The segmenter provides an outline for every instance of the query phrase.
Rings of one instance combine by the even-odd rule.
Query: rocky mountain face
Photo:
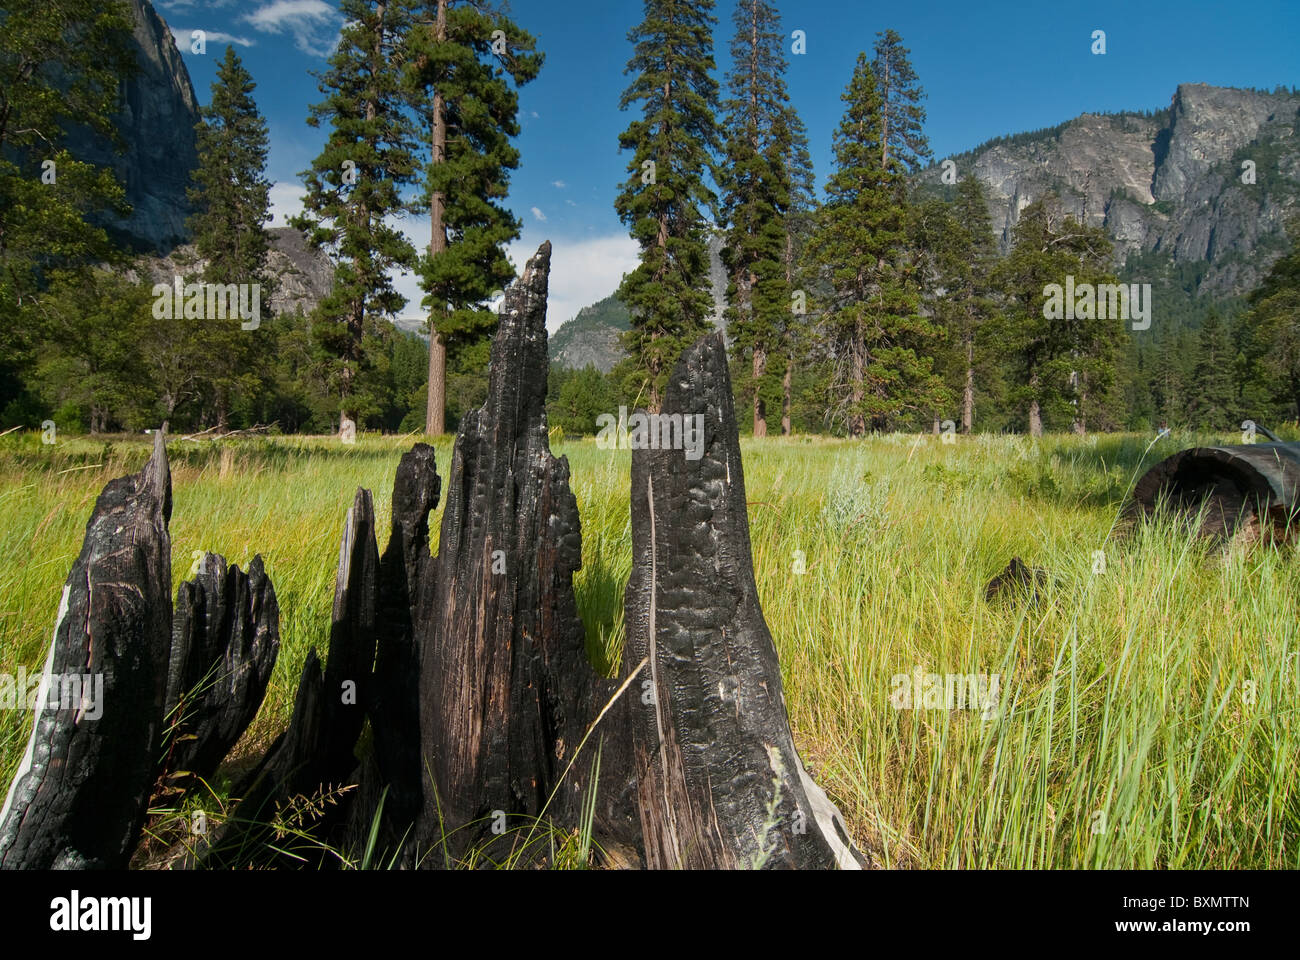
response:
[[[68,148],[80,158],[97,165],[113,167],[124,186],[133,213],[124,221],[109,221],[109,226],[139,250],[165,253],[189,237],[184,223],[191,211],[185,195],[197,157],[195,126],[199,119],[199,107],[189,75],[171,32],[147,0],[126,0],[134,25],[132,44],[140,70],[122,84],[116,124],[127,149],[123,155],[115,154],[108,144],[84,130],[70,133]]]
[[[1003,138],[954,157],[958,177],[972,172],[988,190],[990,213],[1003,250],[1009,248],[1021,210],[1047,192],[1056,192],[1068,212],[1093,226],[1103,226],[1114,241],[1117,268],[1136,252],[1180,264],[1199,263],[1204,267],[1197,292],[1217,296],[1244,293],[1255,286],[1284,247],[1283,223],[1300,202],[1300,93],[1281,90],[1272,93],[1185,83],[1178,87],[1167,110],[1149,114],[1082,115],[1053,129]],[[943,161],[918,175],[923,187],[940,188]]]
[[[266,267],[276,283],[269,302],[271,311],[276,314],[301,312],[307,315],[331,291],[333,282],[333,266],[325,254],[311,249],[302,233],[292,228],[270,228],[271,244]],[[175,247],[166,255],[149,257],[143,263],[150,283],[172,283],[175,276],[181,276],[188,282],[199,282],[207,261],[199,257],[193,245],[187,243]]]
[[[593,365],[603,373],[608,373],[623,355],[619,336],[631,326],[627,307],[613,294],[595,304],[582,308],[577,315],[564,323],[550,338],[549,350],[552,364],[579,371]]]

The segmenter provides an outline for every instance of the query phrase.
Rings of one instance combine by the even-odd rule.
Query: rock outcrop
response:
[[[1257,284],[1282,249],[1283,223],[1300,202],[1300,93],[1281,89],[1272,93],[1195,84],[1180,84],[1168,109],[1154,113],[1084,114],[1053,129],[1003,138],[954,157],[958,175],[973,173],[987,188],[991,218],[1003,250],[1009,248],[1021,210],[1048,191],[1059,194],[1065,211],[1093,225],[1104,227],[1114,241],[1117,266],[1133,253],[1154,253],[1175,263],[1207,262],[1199,292],[1220,295],[1243,293]],[[939,185],[942,168],[937,164],[918,175],[918,181],[931,189]],[[1243,160],[1255,162],[1254,183],[1242,183]]]
[[[109,228],[141,252],[166,253],[189,237],[185,222],[192,210],[186,196],[192,170],[197,166],[196,124],[200,118],[198,104],[189,74],[170,31],[148,0],[126,0],[133,24],[132,47],[140,70],[122,84],[120,110],[114,120],[127,149],[118,156],[105,141],[83,130],[71,132],[67,147],[82,160],[102,166],[111,166],[124,184],[132,211],[128,219],[108,222]]]
[[[307,315],[329,294],[333,285],[333,266],[324,252],[312,250],[301,232],[289,226],[268,229],[271,241],[266,268],[273,284],[269,304],[273,314],[300,312]],[[149,283],[172,283],[175,276],[181,276],[189,282],[198,282],[207,262],[197,254],[194,245],[185,242],[164,255],[145,258],[142,262]]]

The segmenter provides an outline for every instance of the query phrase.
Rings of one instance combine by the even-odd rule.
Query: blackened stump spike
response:
[[[260,555],[255,556],[246,574],[219,554],[205,554],[196,577],[179,586],[175,608],[165,713],[167,728],[162,770],[169,786],[191,787],[210,778],[253,720],[264,697],[279,650],[279,620],[276,596]]]
[[[158,433],[150,460],[139,473],[110,481],[99,496],[87,525],[82,549],[65,583],[29,745],[0,811],[0,869],[125,869],[140,835],[155,774],[162,727],[172,622],[169,522],[171,502],[170,476],[163,435]],[[72,677],[89,678],[92,691],[72,691]],[[53,688],[53,705],[45,696]]]
[[[482,407],[464,416],[453,450],[436,565],[423,573],[414,630],[421,650],[420,713],[424,783],[420,841],[427,851],[454,831],[447,847],[429,859],[435,863],[491,836],[490,829],[505,816],[509,831],[542,814],[565,829],[576,825],[597,742],[589,742],[577,763],[564,775],[608,685],[592,671],[571,583],[581,564],[581,531],[566,459],[551,455],[546,427],[547,339],[545,320],[551,244],[545,242],[507,293],[492,350],[488,396]],[[601,791],[617,790],[620,779],[615,749],[602,759]]]
[[[389,790],[384,802],[384,849],[395,845],[409,833],[419,813],[421,800],[420,741],[418,706],[419,661],[414,638],[413,614],[419,607],[419,591],[432,561],[429,544],[428,515],[439,503],[441,481],[436,471],[435,450],[426,443],[417,443],[400,461],[394,481],[390,538],[379,565],[379,595],[377,645],[373,687],[369,710],[374,741],[374,763],[365,767],[364,804],[358,805],[357,828],[362,837],[369,830],[374,813],[373,806],[385,785]]]
[[[368,490],[358,488],[345,522],[339,553],[328,659],[323,672],[314,649],[310,653],[300,681],[290,725],[236,791],[242,798],[232,817],[205,845],[198,858],[206,866],[236,866],[267,838],[267,825],[292,798],[307,798],[356,786],[359,770],[355,752],[365,719],[366,705],[371,692],[375,648],[379,561],[375,538],[372,498]],[[326,842],[342,843],[354,793],[348,792],[299,825]],[[292,866],[294,861],[282,857],[281,865]]]
[[[636,448],[632,454],[632,498],[633,568],[626,595],[625,674],[644,658],[648,661],[647,685],[629,704],[647,866],[654,868],[855,868],[868,865],[849,837],[840,813],[805,772],[790,731],[776,651],[759,604],[753,572],[743,473],[724,340],[714,332],[685,352],[669,381],[661,415],[703,428],[702,450],[678,428],[679,443],[662,443],[677,421],[650,419],[649,430],[660,430],[659,449]]]

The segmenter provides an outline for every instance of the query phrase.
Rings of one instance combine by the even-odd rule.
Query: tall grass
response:
[[[957,438],[891,435],[860,441],[775,438],[743,441],[756,579],[764,612],[777,644],[796,745],[861,842],[891,867],[1300,867],[1300,645],[1296,638],[1300,579],[1292,547],[1221,548],[1189,540],[1178,524],[1158,521],[1121,539],[1111,528],[1134,474],[1162,457],[1206,438],[1166,436],[1152,450],[1147,437]],[[172,440],[174,585],[189,576],[194,551],[212,550],[243,566],[260,551],[280,599],[282,650],[263,709],[234,759],[256,756],[285,724],[308,647],[327,645],[338,537],[357,485],[373,490],[382,547],[387,534],[393,472],[412,439],[363,437],[349,447],[330,439],[254,439],[200,443]],[[95,498],[106,480],[141,467],[149,448],[139,441],[64,440],[45,448],[31,435],[0,437],[0,672],[40,667],[63,583]],[[556,454],[569,456],[582,522],[584,565],[575,586],[594,664],[614,672],[624,635],[622,603],[631,561],[628,497],[629,454],[580,441],[556,443]],[[997,710],[896,709],[890,699],[896,676],[923,673],[1000,675]],[[1038,596],[985,601],[984,586],[1014,555],[1051,574]],[[0,781],[8,783],[30,728],[30,714],[0,710]],[[436,451],[445,484],[450,444]],[[589,836],[576,847],[585,860]]]

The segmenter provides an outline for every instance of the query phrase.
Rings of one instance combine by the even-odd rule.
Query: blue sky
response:
[[[936,160],[1002,134],[1053,125],[1084,112],[1165,108],[1179,82],[1267,88],[1300,85],[1300,1],[1249,2],[987,2],[975,1],[878,4],[853,0],[789,0],[781,5],[786,35],[797,29],[806,33],[807,54],[790,56],[790,94],[808,128],[819,187],[831,170],[831,138],[858,52],[871,49],[877,32],[891,27],[902,35],[927,96],[927,131]],[[581,307],[613,292],[623,272],[635,265],[635,248],[612,207],[628,158],[617,149],[617,136],[632,118],[618,109],[631,48],[626,33],[642,19],[643,5],[635,0],[516,0],[509,6],[516,22],[535,36],[547,60],[537,80],[520,90],[522,166],[513,174],[509,204],[524,226],[510,253],[517,266],[546,238],[554,243],[549,324],[552,330]],[[271,130],[270,170],[278,224],[298,206],[298,176],[318,150],[325,134],[305,125],[307,107],[321,98],[311,71],[322,70],[342,22],[334,3],[320,0],[154,0],[177,39],[200,99],[204,103],[225,45],[232,43],[259,85],[255,94]],[[726,68],[733,2],[723,0],[716,9],[715,47],[720,81]],[[410,300],[404,315],[421,316],[418,287],[410,276],[397,281]],[[413,220],[403,225],[416,244],[428,244],[428,224]],[[189,38],[194,28],[207,31],[206,54],[192,53]],[[1106,55],[1091,53],[1093,30],[1106,33]]]

